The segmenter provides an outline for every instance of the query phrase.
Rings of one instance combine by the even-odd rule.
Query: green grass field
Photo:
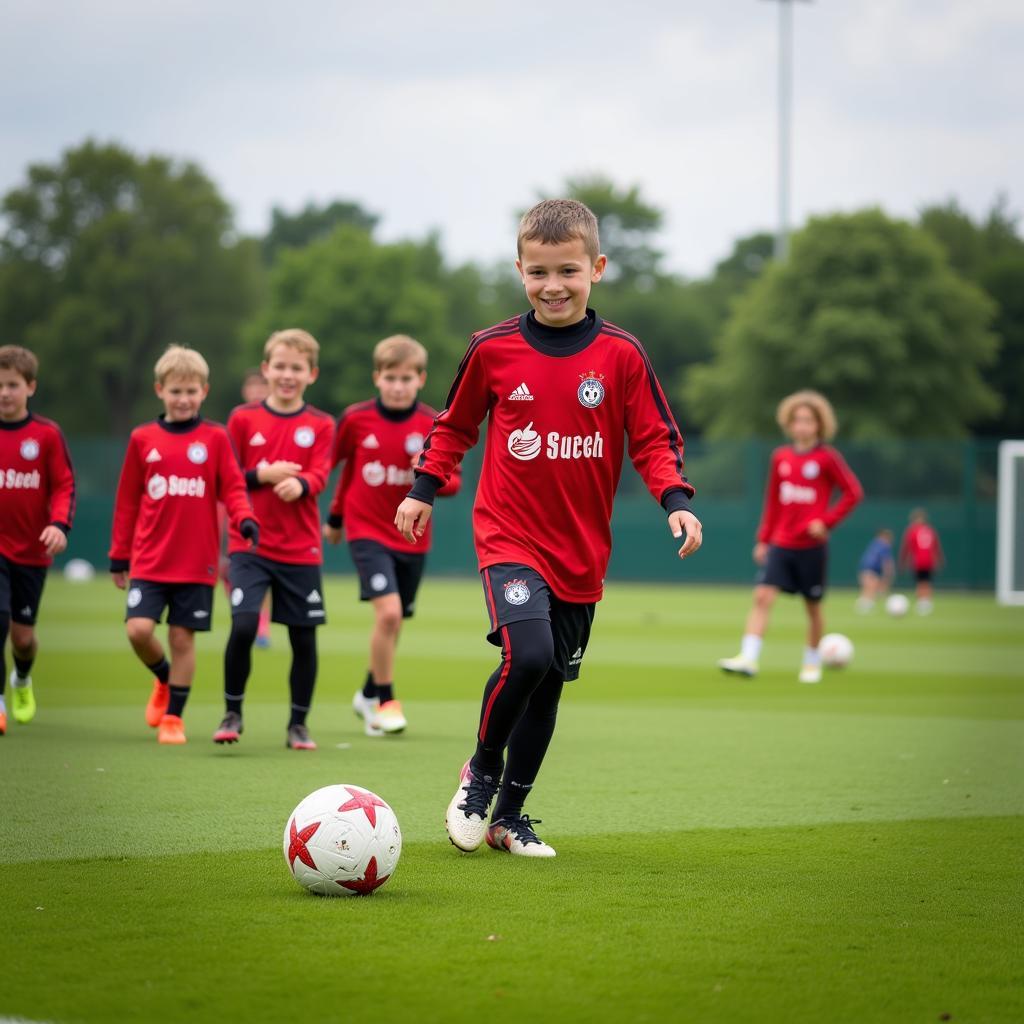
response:
[[[188,746],[161,749],[141,718],[150,683],[122,637],[120,596],[107,581],[75,586],[53,578],[44,599],[35,683],[40,709],[35,721],[0,738],[0,907],[8,929],[0,987],[0,1017],[45,1021],[468,1021],[494,1017],[540,1021],[1018,1022],[1024,1018],[1024,610],[999,609],[989,596],[944,596],[931,618],[856,617],[848,591],[831,595],[829,626],[854,638],[855,663],[815,687],[796,683],[803,623],[796,602],[781,602],[756,682],[727,679],[711,666],[736,648],[748,590],[612,585],[600,607],[581,680],[567,687],[555,740],[529,807],[558,858],[526,862],[486,850],[461,856],[447,843],[442,816],[473,738],[482,684],[494,663],[478,583],[428,579],[403,641],[397,681],[412,727],[402,738],[365,739],[348,703],[364,672],[368,615],[350,578],[328,581],[318,694],[309,725],[321,748],[311,755],[285,750],[287,638],[277,631],[273,650],[255,653],[243,742],[224,750],[208,740],[220,716],[221,662],[228,610],[219,595],[214,633],[200,638],[199,674],[186,717]],[[394,878],[371,898],[327,900],[308,896],[289,878],[280,838],[292,807],[311,790],[338,781],[369,787],[393,804],[404,832],[404,852]]]

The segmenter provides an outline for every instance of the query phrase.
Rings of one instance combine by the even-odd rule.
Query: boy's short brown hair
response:
[[[203,356],[197,351],[185,346],[172,344],[168,347],[155,364],[154,371],[155,382],[159,385],[163,385],[169,377],[196,378],[205,386],[209,381],[209,367]]]
[[[571,199],[550,199],[538,203],[525,213],[521,219],[517,239],[517,251],[521,258],[523,243],[527,241],[538,241],[544,244],[559,244],[578,239],[582,241],[585,249],[592,262],[596,261],[600,253],[598,222],[592,211],[584,203]]]
[[[22,376],[28,384],[35,382],[38,372],[38,359],[31,351],[23,347],[15,345],[0,346],[0,369],[12,370]]]
[[[418,372],[426,371],[428,354],[424,346],[408,335],[398,334],[386,338],[377,343],[373,351],[374,370],[379,371],[412,363]]]
[[[273,332],[265,343],[263,352],[264,360],[269,360],[273,349],[280,344],[292,348],[308,359],[311,368],[315,369],[318,365],[320,346],[316,339],[308,332],[299,328],[289,328]]]
[[[776,418],[778,424],[785,432],[796,409],[802,405],[810,408],[818,422],[820,440],[829,441],[835,436],[838,426],[834,411],[829,401],[817,391],[806,389],[792,394],[783,399],[777,407]]]

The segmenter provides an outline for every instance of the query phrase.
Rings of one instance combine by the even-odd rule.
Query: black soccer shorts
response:
[[[0,555],[0,613],[7,612],[14,623],[31,626],[35,624],[46,579],[47,567],[26,565],[14,562]]]
[[[319,626],[326,622],[321,569],[320,565],[301,565],[278,562],[250,552],[235,552],[230,555],[229,579],[232,614],[259,613],[267,590],[272,594],[272,621],[289,626]]]
[[[794,594],[798,593],[810,601],[819,601],[824,597],[826,586],[827,558],[827,545],[799,549],[770,545],[766,563],[758,574],[757,583],[777,587],[785,593]]]
[[[589,639],[596,608],[596,603],[578,603],[563,601],[553,594],[548,584],[536,570],[522,564],[502,563],[483,568],[481,575],[491,626],[487,638],[494,646],[502,646],[501,628],[515,621],[542,620],[550,622],[554,643],[554,667],[565,681],[577,680]]]
[[[360,600],[366,601],[392,593],[398,593],[401,602],[403,618],[410,618],[414,614],[416,597],[425,567],[425,554],[397,552],[374,540],[362,539],[349,542],[350,555],[359,575],[360,585]]]
[[[213,586],[194,583],[172,583],[130,579],[126,598],[125,621],[134,618],[147,618],[159,623],[166,608],[168,624],[202,632],[209,631],[212,624]]]

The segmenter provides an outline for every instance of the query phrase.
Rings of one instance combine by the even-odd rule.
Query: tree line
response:
[[[197,165],[88,140],[49,164],[33,165],[0,205],[0,343],[21,343],[36,351],[42,364],[36,407],[76,435],[120,435],[155,412],[149,373],[161,350],[174,341],[203,351],[213,371],[209,414],[222,419],[237,401],[241,373],[258,362],[263,340],[275,328],[302,325],[322,342],[322,369],[310,400],[331,412],[369,396],[371,348],[385,335],[408,332],[424,343],[432,356],[425,399],[439,407],[471,332],[526,308],[521,285],[511,265],[449,264],[437,235],[386,243],[375,237],[377,217],[356,202],[340,200],[291,212],[275,208],[265,237],[242,237],[228,202]],[[687,279],[668,271],[654,242],[664,216],[639,193],[598,175],[567,181],[564,193],[584,201],[597,213],[610,270],[593,297],[601,315],[635,333],[648,349],[686,434],[725,438],[775,434],[773,411],[779,396],[801,387],[818,387],[834,400],[847,438],[958,437],[969,433],[1024,436],[1024,241],[1005,199],[978,221],[952,201],[924,208],[913,223],[874,209],[812,218],[793,236],[787,261],[773,261],[770,233],[743,237],[705,279]]]

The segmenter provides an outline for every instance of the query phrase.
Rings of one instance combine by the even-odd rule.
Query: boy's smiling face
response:
[[[373,371],[373,381],[380,393],[381,401],[385,408],[397,410],[407,409],[416,401],[419,390],[425,385],[426,373],[410,362]]]
[[[0,369],[0,420],[8,422],[15,422],[25,418],[27,414],[27,406],[28,400],[36,391],[36,381],[30,383],[15,369]]]
[[[309,357],[290,345],[282,343],[274,346],[261,368],[263,375],[267,382],[269,392],[268,399],[270,406],[278,411],[291,411],[301,406],[306,387],[315,381],[318,375],[318,368],[312,366]]]
[[[565,242],[549,244],[538,241],[524,240],[516,266],[522,278],[529,301],[536,314],[538,321],[552,327],[564,327],[577,323],[585,317],[592,285],[600,280],[606,267],[606,256],[600,255],[593,261],[587,252],[582,239],[576,238]]]
[[[209,386],[198,378],[190,376],[170,375],[161,383],[155,385],[156,394],[164,404],[166,422],[185,422],[199,415],[200,408],[209,391]]]

